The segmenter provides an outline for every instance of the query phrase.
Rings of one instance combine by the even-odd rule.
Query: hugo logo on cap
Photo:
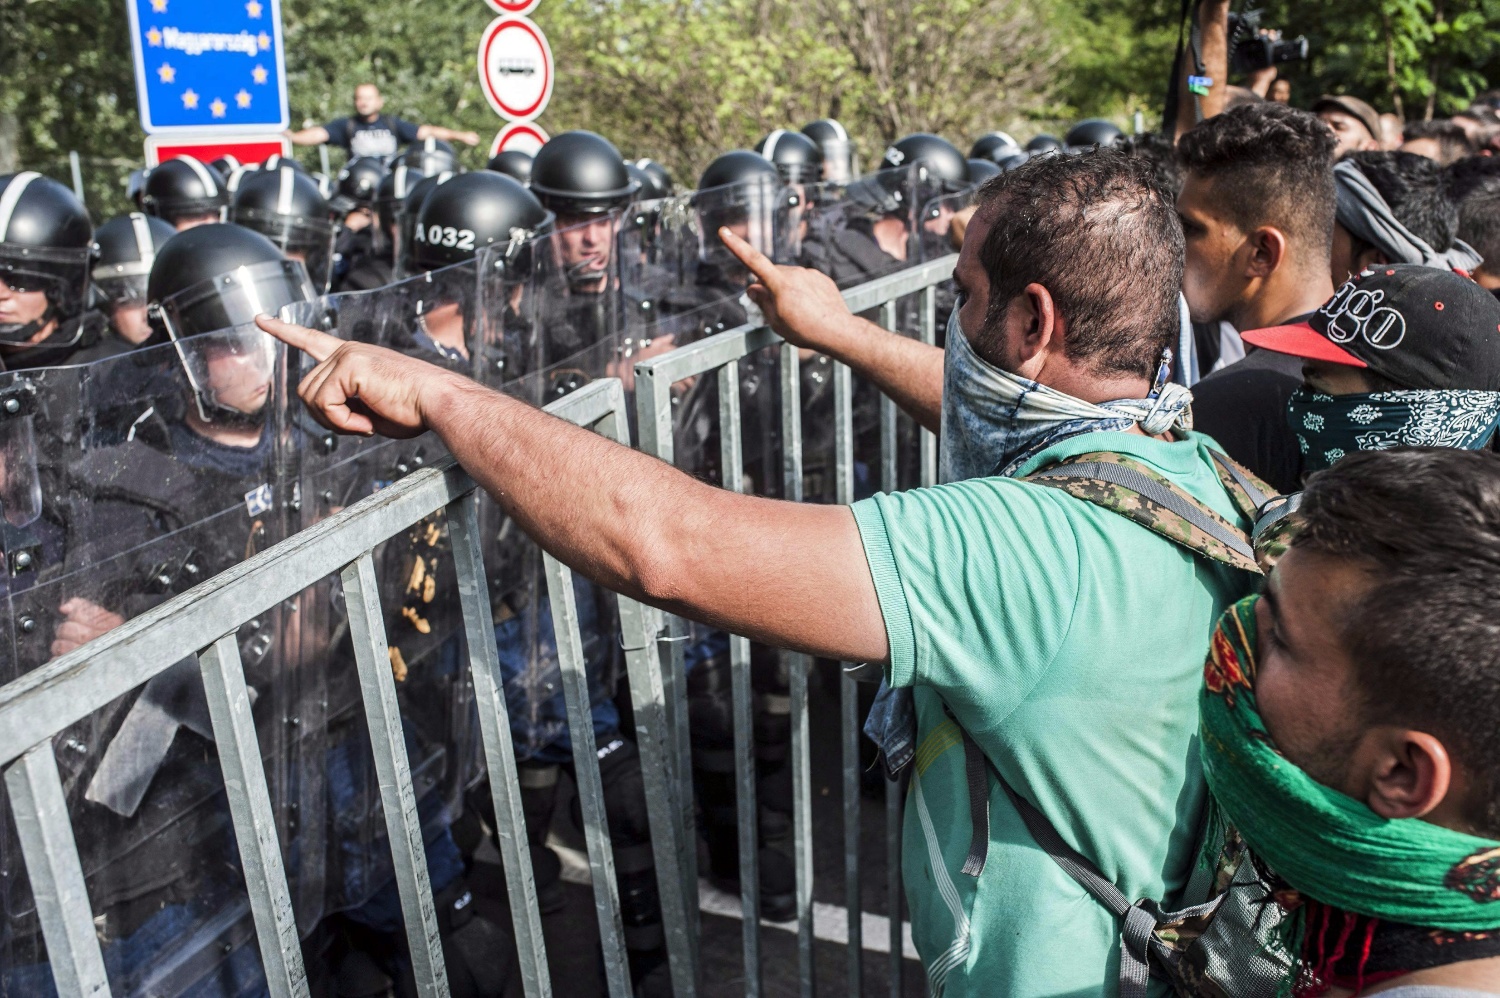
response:
[[[1381,303],[1385,298],[1385,292],[1379,289],[1369,290],[1361,289],[1352,281],[1345,284],[1319,312],[1328,318],[1326,334],[1332,342],[1343,344],[1361,336],[1373,349],[1392,350],[1402,342],[1406,331],[1406,320],[1399,310]]]

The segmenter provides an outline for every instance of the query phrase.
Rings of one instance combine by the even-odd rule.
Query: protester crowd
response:
[[[700,850],[711,880],[740,890],[733,686],[740,667],[754,677],[758,890],[765,917],[795,914],[787,650],[860,666],[872,760],[904,790],[903,876],[916,948],[932,995],[1354,995],[1451,998],[1500,993],[1500,658],[1489,586],[1500,563],[1500,92],[1448,120],[1399,122],[1348,93],[1294,108],[1273,69],[1233,89],[1217,4],[1207,4],[1174,111],[1161,132],[1129,136],[1098,119],[1023,144],[998,131],[961,148],[929,133],[900,138],[865,172],[842,125],[829,118],[717,157],[691,187],[587,131],[464,172],[452,145],[478,136],[386,116],[373,84],[355,91],[355,115],[289,136],[349,153],[337,178],[310,174],[294,160],[170,159],[135,180],[136,211],[96,224],[66,186],[31,171],[0,177],[0,500],[7,608],[0,683],[32,670],[447,454],[489,493],[482,518],[495,631],[541,910],[562,904],[554,821],[573,756],[541,550],[571,566],[632,981],[637,995],[670,994],[655,863],[611,592],[692,620],[683,648]],[[58,753],[105,958],[118,993],[252,995],[266,988],[246,918],[197,668],[188,662],[60,735]],[[340,590],[333,579],[241,629],[313,993],[347,998],[415,992]],[[476,740],[446,522],[434,516],[380,551],[378,570],[450,986],[474,998],[520,993],[505,891],[476,886],[474,860],[500,834]],[[673,386],[674,467],[537,410],[601,376],[637,389],[634,364],[746,323],[764,323],[799,350],[806,501],[787,502],[775,350],[744,359],[737,373],[745,447],[721,447],[719,379]],[[13,829],[0,826],[0,997],[56,993]],[[893,330],[847,310],[840,290],[956,253],[927,342],[915,304],[900,301]],[[853,505],[836,502],[835,365],[852,369]],[[881,396],[939,439],[936,485],[905,468],[915,434],[882,440]],[[875,472],[892,443],[904,455],[895,491]],[[731,649],[731,633],[753,641],[748,664]]]

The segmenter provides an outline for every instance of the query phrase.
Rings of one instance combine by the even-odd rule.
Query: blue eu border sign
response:
[[[143,129],[149,134],[278,132],[286,128],[289,120],[279,0],[126,0],[130,18],[140,116]]]

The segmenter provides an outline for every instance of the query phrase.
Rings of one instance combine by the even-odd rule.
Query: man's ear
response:
[[[1247,240],[1250,250],[1246,276],[1251,278],[1264,279],[1269,278],[1286,260],[1288,248],[1288,240],[1283,232],[1273,226],[1262,226],[1249,234]]]
[[[1015,342],[1021,368],[1047,351],[1050,345],[1060,347],[1062,331],[1054,300],[1048,290],[1040,283],[1031,283],[1025,287],[1012,304],[1015,316],[1021,320],[1023,325]]]
[[[1372,741],[1368,749],[1373,755],[1368,773],[1366,803],[1376,814],[1389,819],[1423,817],[1435,811],[1447,796],[1453,779],[1453,767],[1446,748],[1437,738],[1424,732],[1395,728],[1378,728],[1367,735]]]

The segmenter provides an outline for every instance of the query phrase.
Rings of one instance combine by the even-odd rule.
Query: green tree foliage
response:
[[[934,130],[962,144],[984,130],[1003,127],[1025,137],[1084,116],[1109,116],[1124,125],[1137,110],[1154,126],[1176,45],[1179,0],[595,0],[544,0],[533,16],[548,34],[559,69],[552,104],[539,123],[551,132],[584,126],[608,135],[628,155],[661,158],[687,183],[720,150],[753,144],[767,131],[831,114],[845,121],[868,165],[889,140],[912,130]],[[81,153],[90,205],[98,216],[123,207],[123,179],[141,155],[124,0],[0,0],[0,171],[32,166],[68,182],[67,151]],[[349,114],[353,86],[369,79],[383,87],[389,111],[410,119],[493,134],[501,124],[482,96],[475,71],[477,40],[494,12],[478,0],[282,0],[293,126]],[[1328,90],[1351,92],[1410,117],[1451,114],[1500,81],[1500,0],[1263,0],[1266,25],[1309,36],[1314,53],[1308,65],[1286,69],[1301,104]],[[468,167],[483,165],[484,148],[463,153]],[[298,151],[313,166],[316,152]]]

